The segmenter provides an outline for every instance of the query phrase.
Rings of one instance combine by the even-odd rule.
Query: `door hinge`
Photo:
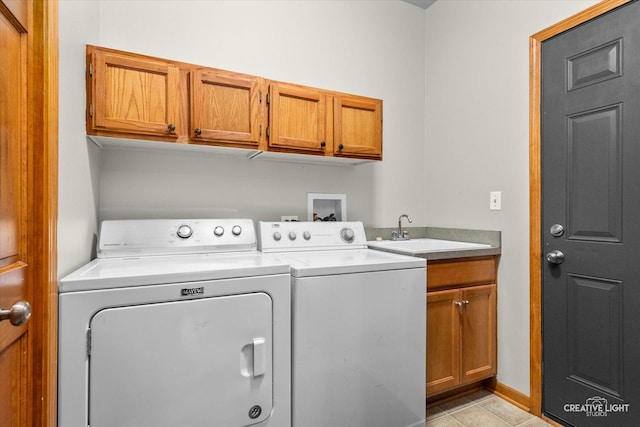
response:
[[[92,117],[93,117],[93,106],[91,103],[89,106],[89,116]]]
[[[262,125],[260,125],[259,130],[259,136],[262,136]]]
[[[269,138],[270,136],[270,128],[268,125],[266,128],[266,137]]]
[[[262,91],[259,91],[259,103],[262,104]]]
[[[270,95],[271,94],[267,93],[266,98],[266,104],[269,105],[270,103]]]
[[[91,78],[93,74],[92,67],[92,63],[89,63],[89,75]]]
[[[91,331],[90,327],[87,331],[86,338],[86,348],[87,356],[89,357],[91,354]]]

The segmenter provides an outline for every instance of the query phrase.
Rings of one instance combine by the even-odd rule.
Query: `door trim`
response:
[[[58,62],[59,58],[58,37],[58,0],[41,1],[31,0],[32,28],[28,36],[28,50],[31,61],[27,71],[29,112],[28,117],[28,176],[27,181],[29,229],[27,233],[30,273],[27,279],[30,286],[32,309],[30,347],[32,386],[32,426],[37,427],[55,427],[57,423],[57,333],[58,321],[57,262],[58,157]]]
[[[605,0],[531,36],[529,41],[529,62],[530,66],[529,81],[529,137],[530,217],[530,371],[530,387],[531,401],[530,412],[537,416],[542,416],[542,283],[541,270],[542,266],[541,233],[541,121],[540,113],[541,107],[541,52],[542,42],[630,2],[631,0]]]

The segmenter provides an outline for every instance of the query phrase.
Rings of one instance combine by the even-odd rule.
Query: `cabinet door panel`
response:
[[[270,130],[269,143],[270,147],[317,152],[322,154],[325,150],[326,144],[325,134],[326,130],[326,95],[321,91],[306,87],[280,83],[272,83],[270,87]]]
[[[461,336],[463,352],[462,359],[462,382],[467,383],[494,376],[496,371],[496,284],[491,285],[479,286],[467,288],[460,291],[463,304],[463,309]]]
[[[191,80],[191,139],[197,141],[226,142],[252,146],[259,146],[261,131],[261,106],[262,96],[260,86],[260,79],[257,77],[226,72],[202,69],[194,71]]]
[[[168,137],[176,137],[179,131],[178,114],[179,72],[177,67],[166,62],[106,52],[97,50],[93,54],[93,65],[92,108],[93,130],[102,130]]]
[[[426,382],[427,396],[429,396],[458,385],[460,381],[460,349],[459,310],[455,304],[459,299],[459,291],[455,290],[427,292],[427,339]]]
[[[381,158],[382,154],[382,100],[353,96],[335,96],[334,101],[334,155],[346,155],[369,156]]]

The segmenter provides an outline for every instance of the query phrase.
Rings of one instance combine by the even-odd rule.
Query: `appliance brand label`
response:
[[[201,287],[197,288],[185,288],[181,289],[181,295],[183,296],[202,295],[204,294],[204,287]]]

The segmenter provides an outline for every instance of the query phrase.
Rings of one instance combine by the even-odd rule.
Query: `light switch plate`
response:
[[[501,210],[501,191],[493,191],[491,192],[490,193],[490,202],[489,209],[492,210]]]

